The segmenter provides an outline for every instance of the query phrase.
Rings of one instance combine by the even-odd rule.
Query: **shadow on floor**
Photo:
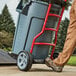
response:
[[[41,68],[43,69],[39,68],[33,68],[28,71],[30,72],[53,72],[53,70],[51,69],[45,69]]]

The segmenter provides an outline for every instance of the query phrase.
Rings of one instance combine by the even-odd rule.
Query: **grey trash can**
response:
[[[18,23],[16,27],[15,35],[13,43],[13,53],[18,55],[19,52],[23,50],[28,51],[30,51],[33,39],[42,29],[43,25],[47,10],[48,6],[48,3],[40,1],[32,1],[30,2],[26,2],[25,6],[23,7],[22,8],[19,4],[20,8],[19,9],[17,8],[18,13],[19,11],[19,16]],[[33,53],[32,55],[34,59],[45,59],[48,55],[49,50],[50,46],[42,45],[35,45],[33,49]],[[53,36],[53,32],[49,31],[45,31],[40,37],[36,39],[36,42],[44,42],[51,43],[52,38]],[[46,27],[52,28],[56,27],[58,20],[58,18],[54,17],[49,17]],[[61,10],[61,7],[58,5],[54,5],[56,4],[52,5],[51,11],[50,12],[52,13],[59,14]]]

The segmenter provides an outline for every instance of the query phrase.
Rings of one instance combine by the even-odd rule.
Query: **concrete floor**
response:
[[[64,71],[60,73],[54,72],[53,72],[51,68],[48,67],[44,64],[34,64],[30,70],[31,71],[25,72],[21,71],[16,67],[18,66],[0,66],[0,76],[76,76],[76,67],[75,66],[71,67],[73,66],[65,66],[63,70]]]

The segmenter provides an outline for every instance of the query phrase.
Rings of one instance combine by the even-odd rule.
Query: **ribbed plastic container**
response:
[[[43,25],[47,10],[48,6],[48,3],[40,1],[32,1],[32,2],[28,4],[28,5],[24,7],[22,12],[20,14],[17,27],[16,30],[14,41],[13,48],[13,53],[17,54],[21,51],[23,51],[21,50],[30,51],[33,39],[42,29]],[[34,59],[45,59],[48,55],[49,50],[50,46],[44,45],[35,45],[33,49],[33,54],[32,54]],[[45,31],[40,37],[36,39],[36,42],[44,42],[51,43],[52,38],[53,36],[53,32],[49,31]],[[54,17],[49,17],[48,20],[46,27],[51,28],[52,28],[56,27],[58,20],[58,18]],[[52,5],[51,11],[49,12],[53,13],[58,14],[60,13],[60,9],[61,7],[57,5]]]

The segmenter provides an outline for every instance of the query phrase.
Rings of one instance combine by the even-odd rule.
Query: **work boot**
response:
[[[54,70],[52,71],[58,72],[62,72],[63,66],[59,66],[54,63],[53,62],[49,57],[45,59],[45,63],[47,66],[52,68]]]

